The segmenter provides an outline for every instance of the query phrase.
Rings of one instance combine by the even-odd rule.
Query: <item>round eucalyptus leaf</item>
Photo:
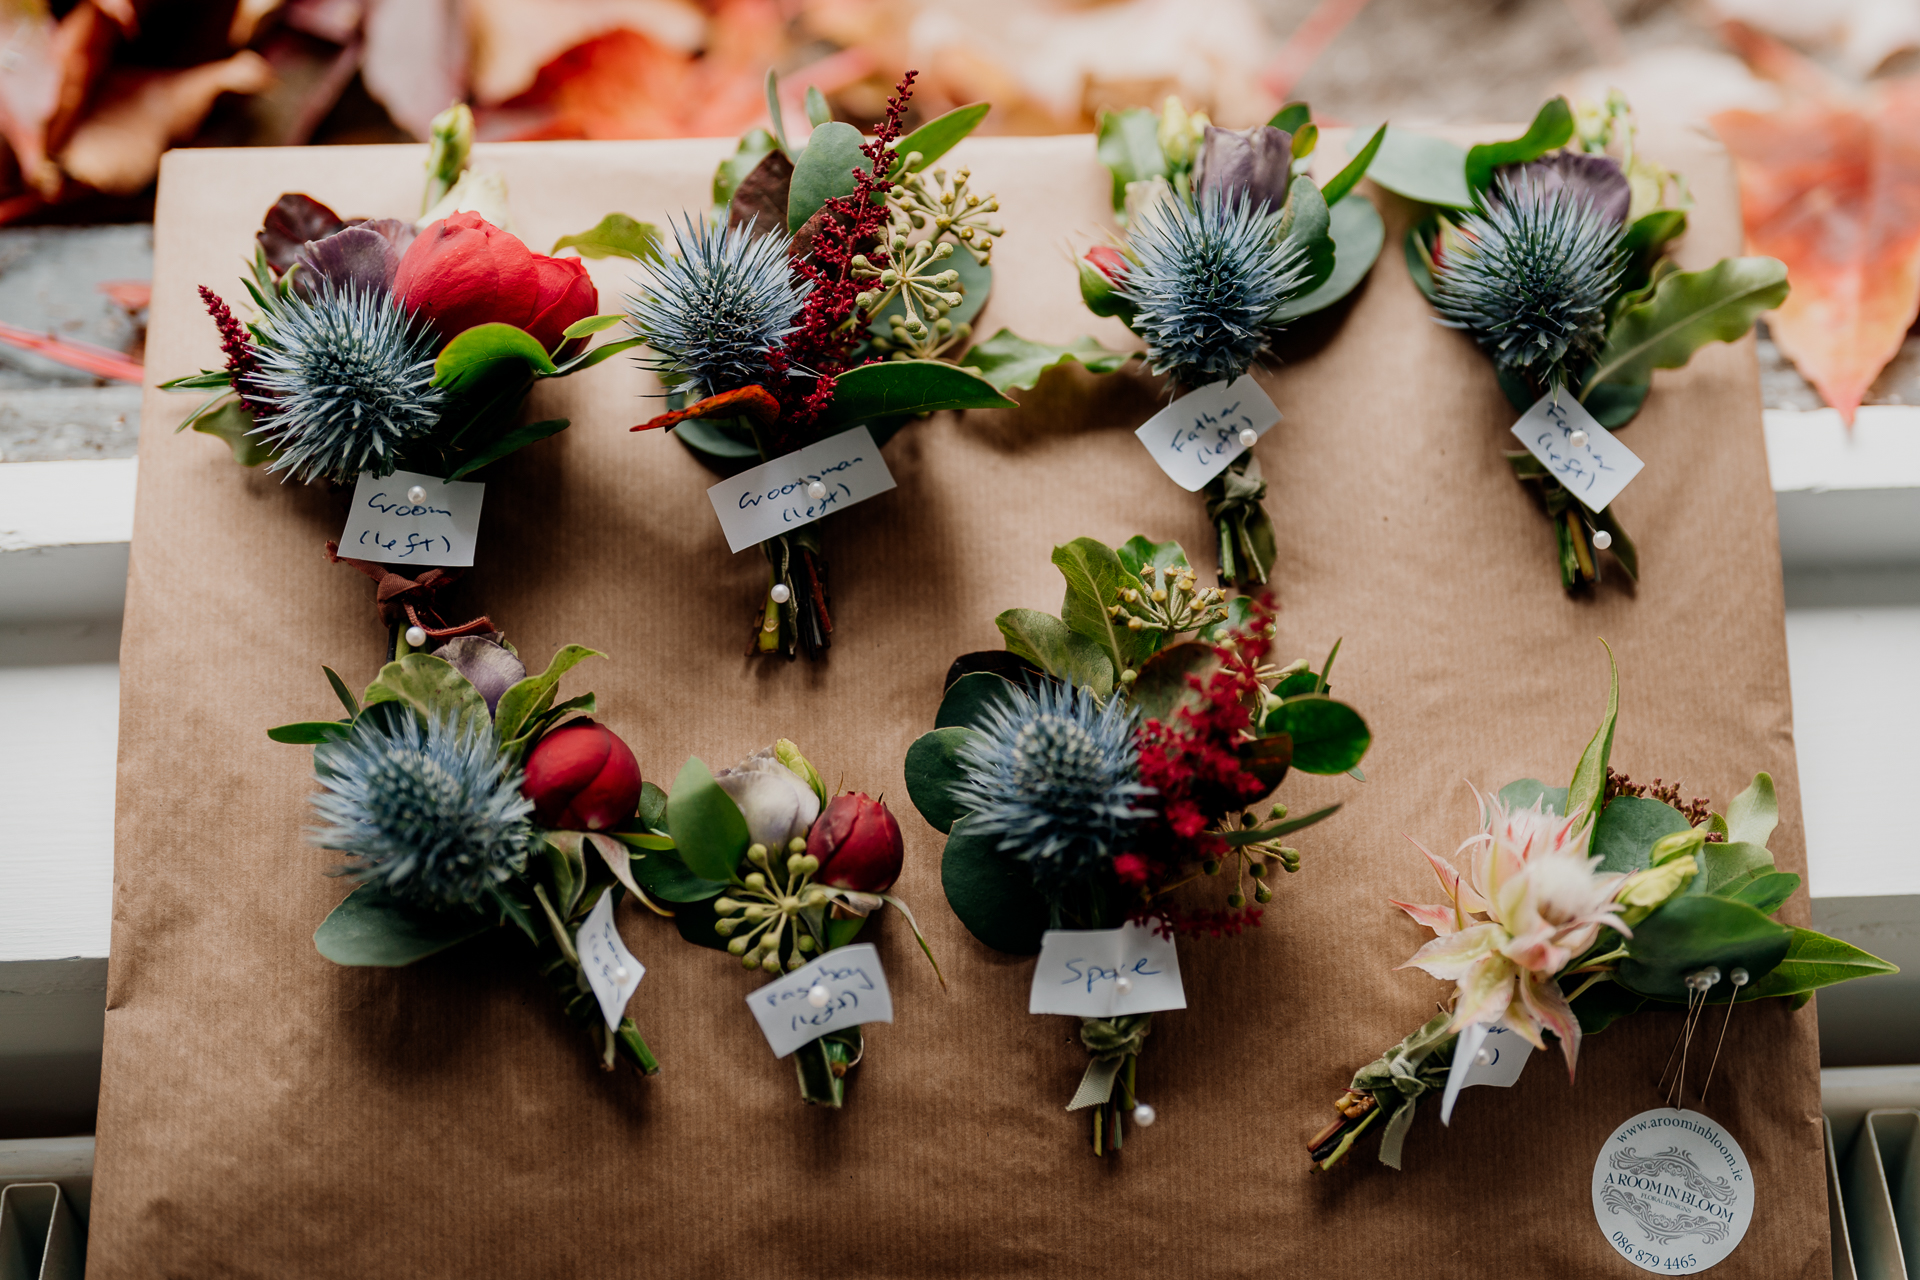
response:
[[[1684,1003],[1688,998],[1687,977],[1711,966],[1720,969],[1721,982],[1707,992],[1709,1002],[1728,1000],[1733,993],[1730,974],[1735,967],[1744,968],[1754,982],[1772,972],[1788,952],[1793,931],[1744,903],[1709,896],[1682,895],[1671,899],[1634,927],[1628,955],[1616,971],[1615,980],[1629,991],[1656,999]]]
[[[966,773],[959,761],[959,755],[975,731],[963,726],[950,726],[921,736],[910,746],[905,763],[905,777],[910,798],[925,820],[938,830],[946,834],[967,811],[953,796],[953,789],[965,780]]]
[[[964,817],[954,826],[941,861],[942,884],[951,908],[977,940],[998,951],[1022,955],[1038,953],[1049,918],[1048,904],[1034,887],[1030,870],[1022,861],[997,849],[999,836],[976,835],[968,830]]]
[[[371,884],[360,886],[339,903],[314,932],[315,948],[327,959],[344,966],[394,967],[407,965],[486,932],[493,925],[477,910],[462,906],[435,911],[402,902]]]
[[[1308,773],[1327,775],[1341,774],[1357,766],[1370,746],[1371,734],[1363,719],[1348,705],[1323,696],[1308,696],[1285,701],[1267,716],[1264,728],[1267,734],[1286,734],[1292,739],[1292,767]]]

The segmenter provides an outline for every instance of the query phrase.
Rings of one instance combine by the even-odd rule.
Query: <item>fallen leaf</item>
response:
[[[471,0],[468,6],[472,45],[469,73],[476,103],[496,105],[530,90],[542,68],[570,49],[617,30],[636,31],[654,44],[690,57],[706,44],[707,16],[689,0]]]
[[[244,50],[229,58],[177,71],[113,70],[104,81],[98,106],[79,124],[59,157],[60,166],[76,180],[109,194],[130,194],[143,188],[157,176],[160,156],[169,145],[192,135],[222,93],[255,93],[265,88],[272,78],[269,66],[258,54]]]
[[[44,197],[51,198],[62,188],[61,170],[52,158],[68,138],[106,69],[120,32],[89,0],[84,0],[56,24],[43,0],[0,0],[0,129],[12,149],[23,178]]]
[[[101,282],[95,287],[117,305],[130,313],[141,311],[149,307],[151,296],[151,280],[110,280]]]
[[[1789,73],[1789,104],[1779,112],[1728,111],[1713,116],[1712,123],[1735,160],[1749,251],[1785,261],[1793,291],[1780,309],[1768,315],[1769,329],[1781,349],[1848,424],[1877,374],[1897,354],[1920,309],[1920,79],[1890,80],[1845,97],[1833,88],[1809,91],[1821,78],[1790,63],[1799,56],[1760,36],[1767,60]],[[1751,46],[1754,33],[1741,36]]]
[[[1713,7],[1721,16],[1789,41],[1831,49],[1845,66],[1864,79],[1896,53],[1920,46],[1920,0],[1819,0],[1819,4],[1801,0],[1714,0]]]
[[[33,352],[43,357],[102,378],[141,384],[145,378],[142,364],[121,353],[91,344],[60,338],[50,333],[38,333],[0,322],[0,343]]]

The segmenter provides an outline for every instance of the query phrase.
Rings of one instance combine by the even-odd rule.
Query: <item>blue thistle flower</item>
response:
[[[1134,260],[1115,292],[1136,308],[1131,328],[1145,340],[1155,373],[1169,373],[1191,387],[1244,375],[1267,347],[1266,318],[1309,277],[1304,248],[1281,241],[1279,210],[1251,208],[1246,189],[1230,192],[1206,191],[1193,207],[1178,199],[1165,200],[1136,222],[1128,236]]]
[[[1603,344],[1609,303],[1625,268],[1623,221],[1610,216],[1583,190],[1548,182],[1524,169],[1516,175],[1501,175],[1484,211],[1462,216],[1458,241],[1450,239],[1434,273],[1434,303],[1446,325],[1468,331],[1503,371],[1525,378],[1537,388],[1570,381],[1570,373],[1590,360]]]
[[[689,218],[673,226],[675,253],[646,267],[641,293],[628,296],[628,323],[655,353],[641,362],[667,380],[691,382],[690,390],[704,396],[766,383],[774,372],[769,353],[797,328],[796,319],[812,282],[796,283],[790,268],[788,235],[777,230],[755,235],[751,224],[720,228],[707,218]]]
[[[501,882],[523,867],[532,842],[531,803],[520,791],[523,776],[499,750],[488,722],[440,717],[423,726],[418,716],[407,712],[387,717],[362,716],[346,740],[323,747],[317,755],[317,780],[323,788],[311,802],[325,825],[310,830],[312,842],[356,859],[343,872],[418,906],[437,907],[476,902],[488,886]]]
[[[408,442],[434,433],[445,407],[445,393],[432,386],[436,344],[433,335],[385,291],[320,280],[310,293],[267,294],[258,334],[256,371],[248,377],[248,393],[274,406],[250,433],[279,452],[269,471],[286,471],[305,484],[321,477],[349,484],[363,471],[385,476],[395,470],[397,452]]]
[[[1106,870],[1131,826],[1152,815],[1132,803],[1153,791],[1137,781],[1139,770],[1132,711],[1117,698],[1102,706],[1089,691],[1048,681],[1033,692],[1016,685],[988,711],[959,757],[968,779],[955,789],[956,798],[971,810],[967,820],[970,830],[1002,836],[998,847],[1029,864],[1037,888],[1052,899]]]

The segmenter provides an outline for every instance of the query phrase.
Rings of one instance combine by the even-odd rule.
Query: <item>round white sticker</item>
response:
[[[1640,1113],[1617,1127],[1596,1158],[1591,1187],[1594,1215],[1605,1238],[1624,1258],[1643,1270],[1663,1274],[1691,1274],[1707,1270],[1727,1258],[1743,1239],[1753,1214],[1754,1192],[1751,1168],[1739,1144],[1723,1127],[1703,1114],[1660,1107]]]

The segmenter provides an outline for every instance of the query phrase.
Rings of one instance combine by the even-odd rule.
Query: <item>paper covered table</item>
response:
[[[727,554],[698,462],[671,440],[625,430],[658,410],[651,379],[623,359],[537,392],[529,413],[575,424],[495,469],[466,596],[534,656],[577,641],[614,656],[580,673],[657,782],[690,755],[731,762],[782,734],[899,805],[909,853],[902,885],[950,979],[944,994],[900,927],[876,930],[897,1006],[845,1112],[802,1107],[739,999],[758,982],[623,903],[619,927],[649,971],[633,1006],[665,1068],[656,1079],[598,1072],[536,976],[483,945],[393,971],[338,968],[315,953],[310,934],[345,888],[322,874],[337,858],[306,843],[309,753],[266,741],[268,725],[331,715],[320,663],[364,686],[384,643],[363,577],[325,560],[345,499],[236,467],[216,440],[171,431],[191,402],[148,392],[124,639],[116,897],[92,1242],[93,1276],[515,1276],[1635,1275],[1596,1229],[1588,1195],[1595,1156],[1617,1123],[1650,1106],[1681,1015],[1634,1018],[1588,1040],[1577,1085],[1545,1056],[1511,1090],[1466,1093],[1446,1134],[1424,1108],[1398,1175],[1364,1157],[1316,1174],[1302,1149],[1351,1072],[1424,1020],[1446,988],[1398,965],[1425,934],[1383,900],[1428,893],[1428,871],[1400,833],[1444,847],[1473,822],[1467,786],[1562,773],[1600,717],[1607,637],[1620,658],[1624,702],[1615,765],[1726,801],[1763,767],[1781,783],[1780,869],[1804,872],[1776,540],[1751,342],[1711,347],[1668,374],[1626,438],[1648,465],[1617,505],[1642,546],[1642,583],[1570,602],[1554,578],[1538,512],[1499,454],[1514,414],[1468,340],[1435,324],[1398,251],[1408,206],[1366,187],[1388,218],[1387,251],[1351,303],[1296,329],[1263,381],[1286,416],[1258,445],[1277,529],[1281,660],[1341,648],[1341,691],[1373,725],[1367,780],[1297,779],[1292,803],[1348,802],[1313,838],[1252,939],[1181,941],[1188,1010],[1159,1015],[1150,1094],[1161,1118],[1113,1161],[1095,1160],[1063,1103],[1087,1061],[1069,1020],[1025,1015],[1030,962],[987,951],[943,907],[937,835],[905,805],[902,757],[931,720],[953,655],[1000,644],[989,620],[1006,607],[1058,607],[1049,547],[1086,534],[1115,545],[1136,532],[1208,546],[1202,507],[1159,472],[1132,436],[1162,393],[1142,376],[1060,375],[1010,411],[942,416],[907,428],[887,450],[898,487],[835,518],[836,644],[818,665],[741,656],[763,558]],[[345,213],[401,209],[418,197],[419,148],[171,152],[159,193],[149,367],[168,377],[217,360],[194,285],[230,286],[263,211],[283,190],[306,191]],[[1710,1102],[1755,1170],[1756,1220],[1721,1276],[1826,1276],[1828,1263],[1814,1012],[1772,1001],[1736,1011]],[[969,141],[953,156],[1000,196],[1007,228],[981,333],[1129,338],[1081,308],[1071,251],[1108,227],[1108,178],[1086,137]],[[703,206],[724,141],[481,147],[476,161],[505,173],[518,232],[537,249],[615,209],[656,223]],[[1739,250],[1732,181],[1719,148],[1691,134],[1647,143],[1687,175],[1698,200],[1680,257],[1691,268]],[[629,285],[611,258],[591,268],[608,307]]]

